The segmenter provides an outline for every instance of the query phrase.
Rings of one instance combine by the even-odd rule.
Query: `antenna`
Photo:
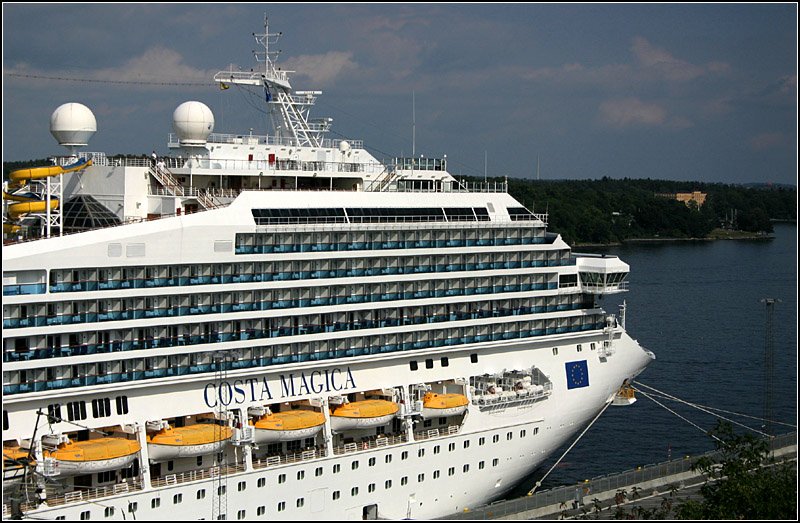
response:
[[[488,181],[487,177],[488,167],[488,153],[489,152],[485,151],[485,162],[484,173],[485,183],[489,182]]]
[[[540,167],[539,156],[537,153],[537,181],[541,180],[540,179]]]

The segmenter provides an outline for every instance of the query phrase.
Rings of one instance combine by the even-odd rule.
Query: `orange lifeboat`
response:
[[[59,472],[64,475],[85,474],[108,471],[127,467],[136,459],[141,448],[137,441],[113,437],[106,437],[77,442],[70,440],[61,444],[54,450],[44,450],[44,457],[57,461]]]
[[[462,414],[466,411],[468,404],[466,396],[454,393],[442,394],[427,392],[423,398],[422,417],[426,419],[433,418],[454,416]]]
[[[392,401],[373,399],[357,401],[344,404],[334,409],[331,418],[331,426],[334,431],[339,431],[370,428],[385,425],[394,418],[399,410],[399,405]]]
[[[253,423],[255,430],[254,441],[258,444],[300,439],[313,436],[322,429],[325,422],[325,418],[323,413],[310,410],[291,410],[283,412],[270,413],[262,417]]]
[[[231,427],[204,423],[172,428],[168,425],[154,434],[147,436],[148,452],[151,461],[164,461],[178,458],[193,457],[213,453],[221,450],[231,438],[233,432]]]

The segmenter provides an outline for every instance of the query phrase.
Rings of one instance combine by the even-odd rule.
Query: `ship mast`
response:
[[[329,130],[332,119],[326,118],[315,120],[309,120],[309,111],[322,91],[300,91],[294,92],[289,81],[289,73],[295,72],[282,70],[274,64],[281,51],[270,51],[270,46],[276,44],[283,33],[270,33],[268,27],[268,18],[265,14],[263,33],[253,33],[256,42],[263,50],[253,51],[256,62],[264,65],[259,70],[241,71],[220,71],[214,77],[214,81],[219,82],[222,89],[227,88],[227,84],[234,84],[256,86],[263,86],[265,99],[269,109],[274,134],[279,143],[283,143],[284,131],[288,134],[290,145],[320,147],[324,133]]]

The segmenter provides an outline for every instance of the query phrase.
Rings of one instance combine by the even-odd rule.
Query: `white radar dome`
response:
[[[205,145],[208,137],[214,129],[214,118],[210,109],[203,103],[196,101],[189,101],[183,103],[176,108],[173,114],[173,127],[178,136],[181,145],[186,146],[201,146]]]
[[[339,143],[339,148],[340,152],[344,153],[348,151],[351,147],[350,145],[347,141],[343,140]]]
[[[52,114],[50,120],[50,131],[60,145],[73,147],[87,145],[90,139],[97,130],[97,126],[95,116],[89,108],[82,104],[81,103],[66,103],[58,107]]]

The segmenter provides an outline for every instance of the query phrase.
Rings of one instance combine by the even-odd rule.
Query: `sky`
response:
[[[3,161],[39,159],[65,153],[49,133],[49,116],[62,103],[79,101],[95,113],[99,130],[84,150],[133,154],[166,153],[174,109],[186,100],[201,100],[214,113],[216,133],[268,133],[262,97],[239,88],[222,90],[210,80],[220,69],[253,67],[254,33],[262,32],[265,13],[273,32],[281,31],[279,66],[291,72],[294,89],[323,91],[311,116],[334,118],[331,138],[360,139],[379,160],[415,153],[431,157],[447,156],[452,175],[535,177],[546,179],[642,178],[729,183],[797,183],[797,4],[102,4],[3,4]]]

